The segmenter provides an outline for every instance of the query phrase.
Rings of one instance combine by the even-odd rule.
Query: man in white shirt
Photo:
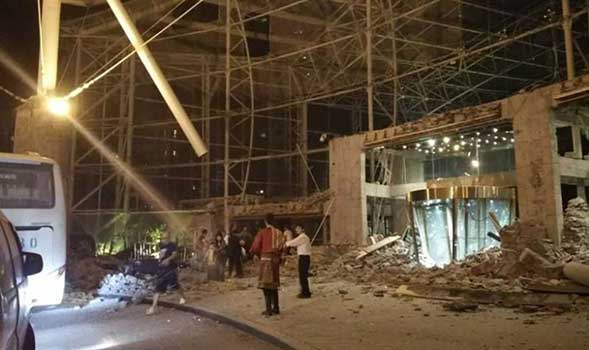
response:
[[[311,243],[310,239],[306,234],[302,226],[300,225],[296,225],[295,230],[297,237],[286,242],[287,247],[297,247],[298,263],[299,279],[301,287],[301,292],[298,296],[298,298],[306,299],[311,297],[311,293],[309,287],[309,280],[308,282],[310,264],[311,250]]]

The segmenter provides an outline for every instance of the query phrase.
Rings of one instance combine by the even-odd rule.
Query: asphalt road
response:
[[[199,349],[274,350],[278,348],[231,327],[187,313],[169,309],[160,309],[161,313],[154,316],[145,316],[146,305],[124,307],[114,301],[92,302],[90,305],[80,309],[48,309],[35,312],[32,321],[35,328],[38,350],[175,350],[194,350]]]

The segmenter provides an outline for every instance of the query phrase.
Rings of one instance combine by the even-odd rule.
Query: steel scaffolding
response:
[[[334,136],[356,133],[414,120],[428,114],[492,101],[532,87],[552,83],[589,69],[587,56],[589,5],[584,1],[515,1],[519,6],[501,1],[425,0],[332,0],[320,1],[298,0],[206,0],[148,45],[210,151],[206,156],[198,159],[140,63],[133,56],[78,96],[78,120],[164,193],[174,203],[189,199],[222,198],[227,220],[230,200],[251,195],[278,197],[302,196],[328,188],[328,139]],[[73,88],[91,79],[132,50],[111,12],[92,7],[102,1],[72,0],[68,2],[88,6],[87,14],[61,23],[63,87]],[[149,210],[148,206],[89,144],[77,136],[72,149],[72,210],[76,213]],[[192,0],[130,0],[123,4],[146,39],[198,1]]]

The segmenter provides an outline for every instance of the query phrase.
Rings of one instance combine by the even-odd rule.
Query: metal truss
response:
[[[450,0],[246,0],[205,0],[196,10],[149,45],[211,151],[200,160],[194,156],[140,64],[130,60],[81,94],[79,120],[175,201],[193,198],[224,197],[226,213],[230,197],[264,192],[274,197],[303,195],[318,188],[309,180],[327,161],[327,145],[311,145],[310,136],[333,131],[313,129],[314,122],[324,116],[311,113],[310,105],[346,111],[337,128],[353,133],[411,121],[428,114],[493,101],[526,89],[566,78],[565,27],[559,0],[528,1],[529,6],[516,9],[502,7],[494,1]],[[117,61],[131,49],[110,12],[90,9],[89,15],[62,23],[64,81],[74,87]],[[76,180],[74,209],[149,209],[91,146],[78,138],[75,146],[71,174]],[[125,5],[147,38],[173,19],[179,10],[194,3],[188,0],[126,1]],[[587,70],[587,2],[571,0],[573,63],[577,70]],[[265,44],[269,52],[258,53]],[[78,1],[87,5],[101,3]]]

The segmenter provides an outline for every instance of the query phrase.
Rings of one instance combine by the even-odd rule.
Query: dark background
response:
[[[0,0],[0,51],[9,56],[36,80],[38,60],[38,33],[36,1],[32,0]],[[0,91],[0,152],[12,152],[12,133],[14,125],[14,108],[21,103],[4,93]],[[0,85],[25,98],[32,96],[36,93],[12,73],[4,64],[0,64]]]

